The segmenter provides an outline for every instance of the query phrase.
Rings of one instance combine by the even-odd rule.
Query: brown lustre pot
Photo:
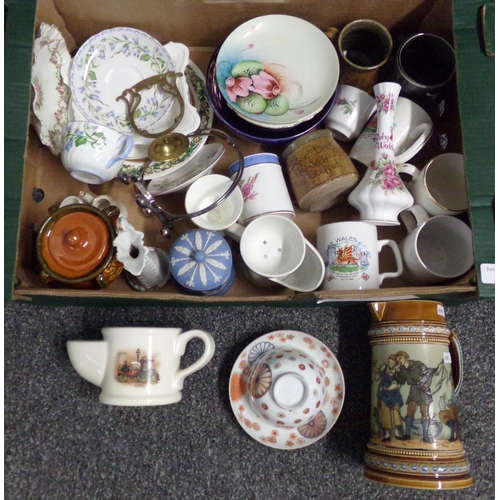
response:
[[[380,302],[369,304],[373,322],[368,333],[372,349],[371,417],[370,437],[365,456],[365,476],[373,480],[393,485],[426,489],[452,489],[469,487],[473,483],[470,473],[470,467],[464,452],[456,402],[462,379],[462,357],[458,340],[446,324],[443,303],[425,300]]]
[[[116,260],[113,241],[116,236],[115,225],[120,211],[115,207],[110,207],[107,211],[103,211],[89,205],[77,204],[65,206],[54,211],[44,222],[37,236],[36,247],[38,262],[41,268],[40,280],[44,283],[75,288],[106,288],[121,272],[124,265]]]

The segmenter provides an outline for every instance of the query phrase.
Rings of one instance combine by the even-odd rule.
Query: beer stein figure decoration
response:
[[[443,304],[428,300],[404,300],[398,301],[369,303],[373,322],[368,333],[372,349],[371,418],[370,437],[365,455],[365,476],[370,479],[392,485],[424,489],[455,489],[468,487],[473,484],[469,464],[464,452],[456,402],[462,379],[462,357],[459,341],[446,324]]]

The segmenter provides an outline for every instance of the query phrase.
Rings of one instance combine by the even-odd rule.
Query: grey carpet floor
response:
[[[451,499],[494,498],[494,412],[494,301],[482,301],[446,308],[447,323],[460,338],[464,354],[464,379],[459,404],[464,444],[475,482],[471,489],[452,491],[409,490],[368,481],[363,475],[363,457],[369,431],[370,349],[367,335],[370,319],[366,306],[299,308],[250,307],[180,308],[87,308],[79,307],[53,308],[14,303],[5,303],[4,367],[5,373],[4,482],[6,499],[150,499],[293,500],[316,499]],[[296,450],[274,450],[254,441],[245,433],[232,413],[228,398],[228,382],[233,363],[246,345],[260,335],[279,329],[301,330],[315,336],[330,347],[340,361],[346,381],[346,400],[339,420],[327,436],[308,447]],[[216,355],[205,368],[186,379],[181,402],[169,406],[142,408],[112,407],[98,403],[99,389],[79,377],[70,365],[65,344],[69,339],[100,339],[102,326],[176,326],[184,329],[201,328],[213,333],[216,343]],[[201,344],[194,340],[188,346],[184,360],[186,365],[200,354]]]

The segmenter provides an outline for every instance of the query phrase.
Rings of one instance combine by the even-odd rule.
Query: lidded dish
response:
[[[116,223],[120,212],[114,205],[103,211],[92,206],[81,204],[63,206],[52,212],[42,225],[37,235],[36,248],[38,262],[41,268],[40,278],[43,283],[59,285],[64,285],[75,288],[105,288],[120,275],[124,265],[116,260],[116,253],[112,243],[116,235]]]

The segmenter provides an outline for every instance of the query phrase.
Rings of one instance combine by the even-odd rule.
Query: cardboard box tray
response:
[[[6,18],[5,67],[5,298],[57,305],[181,305],[260,304],[298,306],[308,306],[319,303],[338,304],[361,300],[419,297],[435,298],[450,304],[494,295],[494,286],[480,271],[494,269],[494,238],[492,201],[494,194],[494,105],[494,62],[484,52],[476,24],[477,6],[471,0],[452,3],[447,0],[400,0],[391,2],[389,9],[385,2],[353,4],[347,1],[334,3],[296,0],[255,2],[186,0],[182,2],[165,2],[150,0],[138,4],[130,0],[120,1],[120,7],[112,10],[107,2],[91,0],[84,5],[76,0],[42,0],[38,2],[7,1]],[[436,124],[435,135],[411,162],[420,167],[441,151],[436,139],[439,134],[447,134],[449,140],[448,151],[465,153],[471,210],[464,218],[470,220],[474,233],[476,266],[471,272],[457,280],[437,286],[410,287],[402,280],[386,280],[380,290],[345,292],[318,292],[302,294],[284,288],[278,292],[255,287],[244,278],[236,261],[238,278],[225,297],[199,297],[180,293],[172,281],[159,291],[141,293],[131,289],[121,277],[106,289],[87,291],[47,287],[41,284],[35,271],[33,243],[37,230],[48,215],[49,207],[87,187],[66,174],[58,157],[53,156],[46,147],[41,147],[34,129],[29,124],[31,59],[33,38],[41,22],[57,25],[66,40],[70,51],[74,51],[96,32],[115,26],[130,26],[147,32],[163,43],[174,41],[186,44],[190,49],[190,59],[204,71],[214,50],[236,26],[251,18],[270,13],[279,13],[299,16],[324,29],[329,26],[342,26],[355,18],[371,18],[382,22],[391,32],[395,40],[412,33],[426,31],[441,35],[455,45],[457,52],[457,78],[448,88],[444,115]],[[128,205],[130,223],[145,233],[145,244],[168,250],[176,237],[194,226],[188,221],[176,224],[173,238],[167,241],[159,234],[159,219],[145,217],[134,201],[134,188],[114,180],[110,194]],[[321,213],[305,213],[298,208],[295,221],[314,245],[317,226],[329,222],[357,219],[357,212],[345,202]],[[283,148],[264,146],[237,138],[238,144],[244,154],[265,151],[281,154]],[[182,211],[182,193],[157,198],[172,212]],[[404,228],[380,228],[378,237],[399,240],[406,234]],[[229,149],[215,171],[227,175],[227,167],[235,158]],[[389,254],[381,253],[381,271],[389,270]],[[44,199],[37,203],[32,196],[33,189],[42,189]],[[224,128],[216,119],[213,127]]]

